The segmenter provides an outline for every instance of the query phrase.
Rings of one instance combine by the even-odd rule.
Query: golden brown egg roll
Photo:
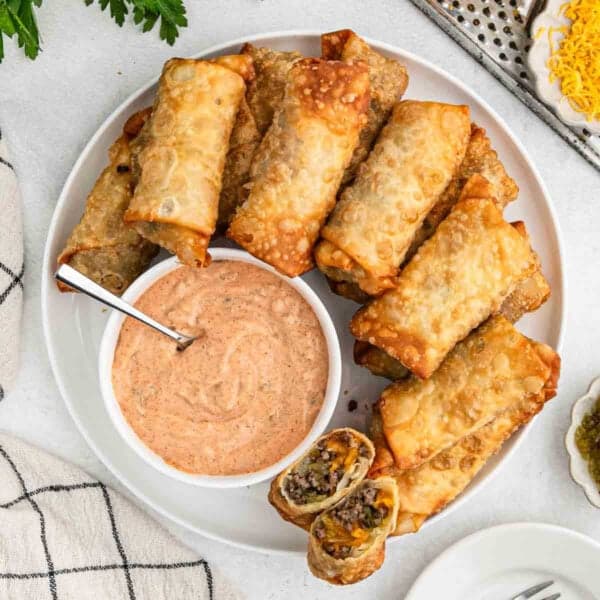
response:
[[[343,172],[350,160],[364,122],[368,102],[369,84],[367,68],[364,63],[348,64],[342,62],[317,59],[304,59],[295,63],[290,70],[284,100],[256,154],[251,168],[250,191],[248,198],[238,210],[226,234],[255,256],[267,262],[289,277],[299,275],[312,268],[312,249],[324,221],[333,207]]]
[[[431,236],[438,226],[446,217],[458,200],[465,185],[471,176],[478,174],[487,179],[493,188],[492,196],[499,208],[503,208],[518,196],[518,187],[516,183],[508,174],[494,149],[484,129],[472,122],[471,129],[471,134],[464,158],[456,173],[443,193],[427,215],[421,227],[417,232],[413,241],[406,255],[405,262],[409,261],[422,243]]]
[[[399,535],[418,531],[425,520],[443,509],[466,488],[491,456],[498,452],[502,445],[514,432],[534,417],[543,407],[545,402],[555,396],[560,368],[560,359],[545,345],[540,350],[547,353],[546,360],[553,372],[540,392],[530,395],[522,402],[510,407],[489,423],[473,433],[459,440],[456,444],[415,469],[401,470],[395,464],[382,432],[382,422],[379,414],[374,411],[371,431],[377,450],[377,459],[370,472],[369,477],[389,476],[394,478],[398,486],[400,505],[396,527],[391,535]]]
[[[423,381],[416,378],[395,382],[383,391],[378,404],[383,421],[383,430],[397,466],[402,469],[415,468],[429,460],[461,439],[479,429],[509,408],[540,392],[553,376],[552,359],[556,354],[546,346],[533,341],[520,334],[508,320],[501,316],[494,316],[466,339],[458,344],[430,379]]]
[[[312,524],[310,531],[308,554],[308,564],[313,575],[331,583],[341,585],[354,583],[367,577],[380,568],[384,560],[386,538],[395,528],[398,509],[398,494],[395,480],[389,476],[365,480],[340,502],[320,514]]]
[[[152,115],[142,131],[134,156],[136,167],[137,183],[131,203],[123,218],[143,236],[176,254],[183,263],[193,266],[205,265],[210,260],[207,247],[216,225],[219,199],[228,144],[239,106],[245,92],[245,79],[253,74],[251,60],[248,56],[218,57],[213,61],[173,58],[165,64],[159,83]]]
[[[83,216],[71,233],[57,260],[58,264],[68,264],[114,294],[120,295],[146,268],[158,251],[158,247],[143,238],[137,233],[123,223],[123,215],[128,206],[132,196],[131,141],[138,133],[150,113],[149,109],[132,115],[125,125],[123,134],[109,149],[109,163],[96,182],[87,199]],[[74,291],[70,287],[57,282],[60,291]]]
[[[273,114],[280,105],[283,98],[287,74],[293,63],[303,57],[297,52],[282,52],[267,48],[259,48],[248,43],[243,46],[241,53],[252,58],[255,75],[248,81],[246,96],[242,99],[230,139],[228,152],[224,168],[222,188],[219,203],[218,230],[223,233],[230,223],[237,209],[245,200],[247,196],[246,185],[249,179],[252,160],[261,140],[272,121]]]
[[[281,473],[270,485],[269,501],[284,519],[308,530],[318,514],[337,503],[355,488],[365,476],[373,460],[374,450],[372,442],[363,434],[350,428],[334,429],[322,436],[302,457]]]
[[[403,95],[408,84],[408,76],[405,66],[395,60],[384,56],[375,51],[361,38],[355,33],[348,29],[322,34],[321,39],[322,57],[328,60],[357,61],[362,60],[368,64],[370,84],[370,100],[366,123],[360,133],[359,142],[355,150],[351,161],[344,174],[342,184],[345,184],[354,177],[358,165],[364,161],[381,129],[389,118],[394,105]]]
[[[298,51],[285,52],[263,47],[257,47],[247,42],[242,48],[241,53],[252,58],[256,77],[249,83],[247,94],[248,105],[257,127],[260,137],[264,136],[272,123],[275,112],[280,108],[284,95],[289,72],[293,64],[303,57]]]
[[[516,323],[524,314],[536,310],[550,297],[550,286],[540,270],[530,277],[519,282],[514,290],[505,300],[500,308],[499,313],[512,323]],[[354,357],[355,363],[368,369],[375,375],[385,377],[393,381],[407,377],[410,372],[397,360],[381,349],[366,342],[356,341],[354,348]]]
[[[370,154],[351,185],[346,188],[321,233],[322,240],[316,248],[315,259],[320,269],[332,279],[355,282],[366,294],[377,295],[394,286],[398,270],[413,239],[426,216],[450,182],[465,154],[470,134],[469,107],[431,102],[401,101],[395,105],[390,119],[381,132]]]
[[[488,194],[491,189],[486,180],[476,175],[471,178],[463,190],[463,195],[450,214],[399,275],[397,286],[358,311],[351,322],[351,331],[357,339],[368,342],[384,350],[421,378],[430,377],[449,351],[474,328],[499,309],[502,303],[519,282],[529,277],[539,269],[539,260],[531,248],[528,239],[503,219],[502,214]]]

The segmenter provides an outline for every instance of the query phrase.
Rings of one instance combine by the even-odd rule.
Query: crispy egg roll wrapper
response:
[[[456,444],[415,469],[401,470],[395,464],[383,435],[381,416],[374,412],[371,428],[372,436],[377,449],[376,462],[369,473],[371,477],[386,475],[394,478],[398,486],[400,505],[396,528],[391,535],[399,535],[418,531],[425,520],[443,509],[466,488],[492,455],[498,452],[505,441],[518,429],[532,419],[555,394],[560,370],[560,358],[545,345],[541,350],[552,371],[551,375],[540,392],[529,396],[522,402],[510,407],[486,425],[460,440]]]
[[[390,116],[393,106],[403,95],[408,84],[408,75],[405,66],[393,59],[388,58],[375,51],[361,38],[355,33],[348,29],[322,34],[321,39],[322,57],[329,60],[355,61],[360,60],[365,61],[369,67],[370,90],[370,98],[366,124],[360,132],[359,143],[354,151],[352,159],[344,174],[342,184],[348,183],[354,176],[357,168],[365,159],[369,153],[377,136]]]
[[[229,149],[225,163],[221,193],[219,203],[218,230],[223,233],[230,223],[238,207],[243,203],[247,196],[246,185],[249,179],[251,163],[259,144],[271,123],[273,115],[282,101],[288,72],[294,62],[302,58],[298,52],[283,52],[265,48],[258,48],[248,43],[243,46],[241,53],[252,58],[255,75],[248,83],[246,96],[241,101],[229,143]]]
[[[466,185],[461,199],[431,237],[399,275],[397,286],[358,311],[351,321],[351,331],[356,338],[383,349],[421,378],[430,377],[456,343],[487,318],[498,311],[503,302],[521,280],[528,278],[539,269],[539,262],[526,237],[504,220],[501,212],[487,194],[490,186],[483,177],[473,176]]]
[[[223,171],[230,137],[239,107],[245,92],[245,79],[253,74],[250,56],[238,56],[220,57],[214,61],[175,58],[168,61],[163,68],[151,117],[144,127],[135,154],[137,183],[132,200],[124,218],[144,237],[175,253],[183,264],[198,266],[207,264],[210,258],[207,252],[208,244],[216,226]]]
[[[555,353],[547,347],[521,335],[508,320],[499,315],[493,317],[457,346],[430,379],[422,381],[416,378],[395,382],[384,390],[378,403],[386,439],[398,467],[402,469],[416,468],[491,421],[508,408],[522,402],[542,390],[552,376],[552,365],[546,357]]]
[[[519,189],[516,183],[508,174],[504,166],[493,148],[485,130],[472,122],[470,138],[463,161],[444,192],[431,209],[417,233],[406,255],[408,261],[416,252],[419,246],[432,235],[440,223],[444,220],[458,200],[465,185],[471,176],[478,174],[487,179],[493,189],[492,195],[499,208],[503,208],[517,197]]]
[[[119,295],[144,271],[158,251],[158,247],[143,238],[135,231],[123,224],[123,215],[132,197],[131,141],[150,114],[147,109],[132,116],[125,125],[123,135],[114,142],[109,151],[109,163],[96,182],[87,199],[83,216],[71,233],[57,260],[58,264],[68,264],[114,294]],[[58,286],[61,291],[74,291],[69,287],[58,282]]]
[[[248,198],[238,210],[226,234],[251,253],[289,276],[299,275],[313,268],[312,250],[322,225],[333,206],[343,173],[350,160],[363,124],[367,107],[369,84],[367,69],[365,63],[349,64],[318,59],[304,59],[295,63],[290,70],[284,99],[253,160],[249,185],[250,191]]]
[[[366,479],[338,504],[319,515],[312,524],[310,531],[308,553],[308,564],[313,575],[333,584],[342,585],[355,583],[367,577],[382,566],[385,556],[385,543],[388,536],[395,528],[399,505],[397,488],[394,478],[383,476],[376,479]],[[380,525],[365,529],[359,526],[359,532],[354,527],[350,534],[335,524],[330,514],[367,488],[376,488],[385,499],[388,513]],[[343,558],[336,558],[324,549],[330,544],[344,544],[343,539],[348,537],[353,540],[354,544],[349,555]],[[320,523],[327,524],[325,537],[321,540],[317,535]]]
[[[536,310],[550,297],[550,286],[540,270],[530,277],[518,283],[515,289],[505,300],[500,308],[499,313],[512,323],[517,322],[524,314]],[[383,350],[366,342],[356,341],[354,347],[354,357],[355,363],[370,370],[373,374],[387,378],[393,381],[407,377],[410,373],[400,362],[392,357]]]
[[[315,256],[318,267],[333,279],[352,281],[368,294],[377,295],[394,286],[398,270],[415,235],[429,212],[448,185],[464,157],[470,135],[470,119],[468,107],[455,105],[407,100],[396,103],[390,119],[381,132],[372,151],[360,169],[353,183],[344,190],[338,203],[321,233],[323,240],[316,248]]]
[[[263,47],[256,47],[247,42],[242,48],[241,53],[252,58],[255,71],[255,77],[248,85],[247,99],[249,108],[261,138],[265,135],[271,124],[275,113],[280,107],[283,99],[290,69],[294,63],[301,59],[302,55],[295,51],[285,52]]]
[[[337,503],[357,486],[364,478],[372,463],[375,451],[371,440],[361,433],[351,428],[343,428],[333,430],[320,437],[303,456],[278,475],[271,485],[269,495],[269,501],[284,519],[308,530],[318,514]],[[312,484],[304,490],[304,494],[314,496],[311,501],[303,502],[294,498],[293,489],[300,489],[294,482],[294,475],[303,479],[311,474],[308,465],[318,466],[326,464],[329,478],[336,469],[343,469],[343,474],[329,493],[314,493],[317,491]],[[320,455],[319,446],[324,446],[330,457],[335,453],[333,460],[324,460]]]

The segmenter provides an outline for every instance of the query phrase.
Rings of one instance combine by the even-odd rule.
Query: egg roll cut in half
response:
[[[421,378],[430,377],[454,345],[490,315],[497,312],[505,299],[511,294],[519,282],[529,277],[539,269],[539,260],[525,236],[504,220],[501,212],[488,194],[491,190],[486,180],[474,175],[466,185],[461,199],[431,237],[399,275],[397,286],[358,311],[351,321],[351,331],[357,339],[368,342],[384,350]]]
[[[427,215],[422,225],[416,234],[406,256],[406,262],[415,254],[421,244],[432,235],[440,223],[444,220],[458,200],[465,185],[471,176],[478,174],[488,180],[493,189],[492,196],[498,207],[502,209],[516,198],[518,194],[518,187],[516,183],[508,174],[491,143],[484,129],[472,122],[470,139],[463,160],[449,184]]]
[[[385,555],[385,540],[395,527],[399,507],[397,486],[394,479],[389,477],[380,478],[363,480],[349,495],[332,507],[321,513],[314,521],[310,530],[308,554],[308,564],[313,575],[331,583],[341,585],[354,583],[367,577],[382,566]]]
[[[312,250],[322,225],[333,206],[343,173],[350,160],[364,122],[368,103],[369,83],[367,68],[364,63],[348,64],[338,61],[327,61],[319,59],[302,59],[294,64],[289,72],[284,99],[252,162],[249,197],[238,210],[226,234],[254,255],[270,264],[289,277],[299,275],[313,268]]]
[[[109,151],[109,163],[96,182],[87,199],[83,216],[71,233],[57,260],[58,264],[68,264],[114,294],[119,295],[144,271],[158,251],[158,247],[143,238],[135,231],[123,224],[123,215],[128,206],[132,196],[131,142],[149,115],[149,109],[135,114],[125,124],[124,131],[120,138],[114,142]],[[73,289],[59,282],[57,287],[62,291],[73,291]]]
[[[355,61],[362,60],[368,64],[370,84],[370,98],[366,124],[361,131],[358,145],[355,150],[351,161],[344,174],[342,184],[346,183],[354,177],[357,168],[366,158],[379,132],[390,116],[393,106],[403,95],[408,84],[408,75],[405,66],[395,60],[384,56],[375,51],[361,38],[355,33],[348,29],[322,34],[321,39],[322,57],[329,60]]]
[[[469,107],[431,102],[402,101],[394,106],[391,118],[381,132],[372,151],[360,169],[353,183],[343,191],[339,201],[321,233],[323,240],[316,248],[315,257],[318,266],[332,280],[355,282],[366,294],[375,295],[394,287],[398,270],[413,239],[426,216],[449,183],[464,157],[470,133]]]
[[[239,106],[245,92],[245,79],[253,74],[250,56],[219,57],[213,61],[175,58],[168,61],[163,68],[151,117],[144,127],[134,154],[137,182],[132,200],[123,218],[143,236],[176,254],[182,263],[192,266],[203,266],[211,259],[207,252],[208,244],[216,226],[219,199],[228,144]]]
[[[354,489],[365,476],[373,460],[374,450],[372,442],[363,434],[350,428],[343,428],[334,430],[322,436],[303,456],[284,471],[272,482],[269,495],[269,501],[284,519],[308,530],[312,522],[320,512],[332,506]]]
[[[282,102],[288,72],[294,62],[303,57],[297,52],[282,52],[266,48],[258,48],[249,43],[244,45],[241,52],[252,59],[255,75],[248,83],[246,95],[241,101],[229,143],[229,148],[224,169],[222,187],[219,201],[218,228],[219,232],[224,232],[230,223],[237,209],[247,197],[246,185],[249,179],[252,160],[261,140],[272,121],[273,114]]]
[[[555,353],[548,347],[533,341],[520,334],[508,320],[499,315],[491,318],[465,340],[459,343],[429,380],[423,381],[416,378],[395,382],[383,391],[378,405],[383,421],[383,431],[398,468],[403,469],[416,468],[488,423],[509,408],[540,392],[554,376],[553,369]]]
[[[483,427],[460,440],[456,444],[415,469],[401,470],[395,464],[382,434],[381,416],[375,411],[371,427],[373,439],[376,446],[376,459],[369,476],[376,477],[384,475],[394,477],[398,486],[400,508],[395,529],[391,535],[399,535],[418,531],[425,520],[443,509],[465,489],[489,459],[515,431],[532,419],[543,407],[546,401],[555,396],[560,368],[560,359],[546,346],[539,349],[548,354],[547,361],[552,371],[551,375],[542,389],[509,408]]]
[[[516,322],[525,314],[536,310],[550,297],[550,286],[540,270],[530,277],[518,283],[515,289],[504,301],[498,312],[512,323]],[[370,370],[373,374],[387,378],[393,381],[406,378],[410,373],[400,362],[381,349],[366,342],[356,341],[354,347],[354,357],[355,363]]]

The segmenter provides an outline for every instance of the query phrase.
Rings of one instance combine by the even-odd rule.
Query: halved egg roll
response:
[[[125,125],[123,133],[119,139],[114,142],[109,151],[109,163],[96,182],[87,199],[83,216],[71,233],[57,260],[58,264],[68,264],[114,294],[120,295],[146,268],[158,251],[158,247],[145,239],[123,223],[123,215],[128,206],[132,196],[131,142],[138,133],[150,113],[148,109],[132,115]],[[74,291],[70,287],[57,282],[58,288],[62,291]]]
[[[243,46],[241,53],[248,56],[252,59],[255,75],[248,83],[246,95],[241,101],[229,143],[229,149],[224,167],[222,187],[219,202],[218,228],[222,233],[228,227],[237,209],[245,200],[247,196],[246,185],[249,179],[252,160],[261,140],[271,123],[274,112],[278,109],[282,101],[288,72],[294,62],[303,57],[297,52],[282,52],[267,48],[259,48],[248,43]]]
[[[486,180],[476,175],[471,178],[465,187],[461,199],[431,237],[399,275],[397,286],[358,311],[351,321],[351,331],[357,339],[371,343],[399,360],[417,376],[423,378],[431,376],[450,350],[474,328],[499,309],[503,302],[519,282],[529,277],[539,269],[539,261],[528,240],[519,231],[504,220],[501,212],[490,197],[490,187]]]
[[[503,208],[518,196],[518,187],[516,183],[508,174],[494,149],[484,129],[472,122],[470,138],[463,161],[449,184],[426,217],[421,227],[417,232],[406,256],[406,261],[412,257],[425,240],[432,235],[440,223],[444,220],[458,200],[465,185],[471,176],[478,174],[485,178],[491,185],[493,189],[492,196],[499,208]]]
[[[371,429],[377,452],[377,459],[370,472],[370,478],[385,475],[395,478],[398,487],[400,506],[396,527],[391,535],[399,535],[418,531],[425,520],[443,509],[466,488],[491,456],[495,454],[512,434],[536,415],[548,400],[555,396],[560,367],[560,359],[549,350],[547,360],[552,372],[544,387],[540,391],[529,396],[522,402],[512,406],[486,425],[460,440],[453,446],[415,469],[401,470],[394,463],[393,458],[381,433],[382,423],[379,413],[374,413]]]
[[[366,294],[377,295],[394,286],[398,270],[413,239],[426,216],[450,182],[465,154],[470,134],[469,108],[465,106],[407,100],[396,103],[390,119],[381,132],[371,152],[351,185],[345,189],[321,234],[322,240],[316,248],[315,259],[320,269],[333,280],[355,282]]]
[[[308,554],[308,564],[313,575],[331,583],[341,585],[354,583],[367,577],[380,568],[384,560],[386,538],[395,528],[399,505],[397,487],[394,479],[389,477],[363,480],[350,494],[334,506],[321,513],[312,524],[310,531]]]
[[[524,314],[536,310],[550,297],[550,286],[540,270],[530,277],[519,282],[514,290],[505,300],[500,308],[499,313],[512,323],[517,322]],[[411,373],[401,363],[383,350],[364,341],[356,341],[354,347],[354,357],[355,363],[370,370],[373,374],[387,378],[393,381],[407,377]]]
[[[322,436],[303,456],[284,471],[272,482],[269,494],[269,501],[284,519],[308,530],[313,521],[319,513],[335,504],[354,489],[365,476],[373,460],[374,450],[372,442],[363,434],[350,428],[334,429]]]
[[[383,391],[378,405],[383,421],[383,431],[397,466],[402,469],[415,468],[429,460],[461,439],[479,429],[509,408],[540,392],[553,376],[553,362],[556,355],[549,347],[531,340],[519,333],[510,322],[501,316],[494,316],[466,339],[458,344],[430,379],[423,381],[416,378],[395,382]]]
[[[361,60],[366,62],[369,68],[370,90],[370,100],[366,123],[360,133],[359,142],[354,151],[352,159],[344,174],[342,184],[346,183],[354,177],[357,168],[365,159],[369,153],[374,142],[381,129],[388,119],[394,105],[403,95],[408,84],[408,76],[405,66],[395,60],[384,56],[375,51],[361,38],[355,33],[348,29],[322,34],[321,39],[322,57],[328,60],[357,61]]]
[[[228,144],[239,106],[245,91],[245,79],[253,74],[250,56],[218,57],[215,61],[173,58],[165,64],[160,80],[152,115],[142,131],[134,158],[138,179],[132,200],[124,217],[142,236],[176,254],[183,263],[193,266],[206,265],[210,259],[207,248],[217,222],[218,205]]]
[[[364,122],[368,102],[369,84],[367,68],[364,63],[348,64],[342,62],[317,59],[304,59],[295,63],[290,70],[284,100],[254,158],[251,170],[249,197],[238,210],[226,234],[251,253],[289,276],[299,275],[312,268],[312,249],[322,225],[333,206],[343,173],[350,160]]]

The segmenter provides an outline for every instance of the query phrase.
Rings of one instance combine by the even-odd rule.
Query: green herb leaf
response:
[[[2,36],[13,37],[16,33],[18,46],[23,48],[26,56],[31,59],[35,59],[40,51],[39,34],[34,12],[33,7],[40,7],[43,0],[0,0],[0,63],[4,57],[4,49]]]

